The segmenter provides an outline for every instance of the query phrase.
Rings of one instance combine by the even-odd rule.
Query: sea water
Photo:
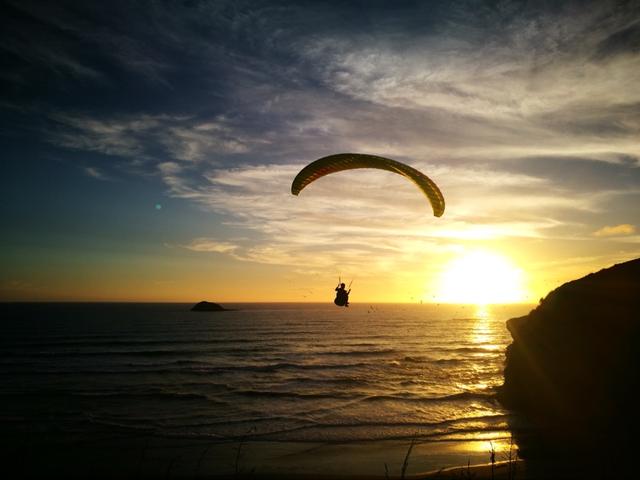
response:
[[[503,442],[508,438],[509,416],[496,400],[496,387],[501,386],[505,348],[511,340],[504,321],[527,312],[530,306],[353,304],[347,309],[328,304],[248,304],[226,305],[236,310],[221,312],[191,312],[185,304],[4,304],[0,330],[0,402],[4,426],[18,439],[38,435],[56,442],[68,440],[87,449],[94,438],[105,439],[99,448],[109,448],[109,438],[118,443],[127,437],[147,439],[135,467],[144,469],[155,445],[196,445],[203,453],[193,453],[191,463],[209,462],[207,468],[216,472],[238,472],[238,447],[245,444],[244,464],[272,471],[343,473],[314,464],[314,457],[289,454],[320,447],[350,456],[349,473],[372,473],[369,453],[381,445],[396,445],[405,450],[409,441],[424,448],[416,450],[424,468],[469,459],[473,452],[458,448],[456,457],[438,457],[435,446],[463,444]]]

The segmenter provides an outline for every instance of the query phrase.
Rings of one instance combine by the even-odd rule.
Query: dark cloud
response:
[[[610,35],[599,43],[594,56],[599,59],[603,59],[611,56],[629,53],[631,54],[640,52],[640,23],[637,22]]]
[[[8,27],[1,45],[2,60],[8,62],[16,75],[5,83],[3,90],[8,98],[34,104],[102,112],[151,111],[162,109],[194,108],[194,98],[215,98],[211,91],[216,89],[224,79],[214,73],[223,70],[215,67],[225,64],[212,46],[202,55],[198,54],[197,36],[185,24],[185,14],[171,17],[173,12],[158,8],[154,3],[132,5],[127,2],[94,3],[62,2],[17,2],[7,6],[3,21]],[[209,56],[209,62],[203,62],[203,56]]]
[[[524,174],[548,180],[550,186],[561,189],[566,192],[579,192],[583,193],[613,190],[625,191],[623,190],[636,191],[640,188],[640,159],[624,155],[616,158],[611,158],[609,162],[605,162],[599,159],[592,159],[585,157],[575,157],[541,156],[522,158],[501,166],[505,171]]]
[[[540,115],[534,120],[542,126],[561,132],[582,137],[601,138],[619,138],[626,137],[637,138],[640,134],[640,102],[609,104],[584,102],[584,104],[572,105],[565,105],[559,109],[552,109]]]

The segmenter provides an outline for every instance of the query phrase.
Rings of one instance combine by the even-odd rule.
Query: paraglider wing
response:
[[[427,197],[431,204],[435,216],[440,217],[444,213],[445,203],[443,195],[435,183],[428,177],[414,168],[400,162],[383,157],[365,154],[347,153],[342,153],[321,158],[304,167],[297,175],[293,181],[291,191],[293,195],[298,195],[302,189],[319,178],[329,174],[341,171],[362,168],[372,168],[384,170],[400,174],[414,182]]]

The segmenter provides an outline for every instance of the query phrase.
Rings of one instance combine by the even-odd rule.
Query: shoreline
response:
[[[273,473],[269,474],[250,473],[235,475],[214,475],[215,480],[228,480],[240,478],[251,478],[263,480],[281,479],[288,480],[309,480],[313,479],[332,480],[416,480],[473,478],[479,480],[492,479],[527,479],[526,464],[524,460],[519,459],[511,462],[506,461],[496,462],[493,466],[489,463],[451,467],[425,472],[406,474],[404,477],[400,474],[376,475],[343,474],[330,475]]]
[[[17,472],[22,471],[25,477],[52,476],[56,477],[135,478],[278,478],[298,479],[325,478],[329,480],[402,478],[403,466],[411,441],[380,441],[350,444],[275,442],[215,442],[203,440],[183,440],[144,436],[97,434],[91,440],[60,432],[52,436],[40,436],[35,442],[32,435],[18,434],[2,438],[5,467]],[[407,461],[405,479],[451,478],[470,473],[481,479],[490,471],[489,452],[485,450],[486,440],[451,441],[415,443]],[[501,450],[497,455],[495,478],[508,478],[496,476],[504,470]]]

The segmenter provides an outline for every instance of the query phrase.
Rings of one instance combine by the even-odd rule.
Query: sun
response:
[[[525,301],[526,293],[523,287],[523,272],[506,257],[500,254],[488,251],[475,251],[464,254],[447,264],[440,278],[437,298],[442,303],[462,303],[483,305],[487,304],[516,303]]]

